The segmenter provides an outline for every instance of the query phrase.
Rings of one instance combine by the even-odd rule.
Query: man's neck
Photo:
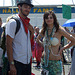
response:
[[[25,19],[27,16],[25,16],[21,14],[19,14],[20,16],[21,17]]]

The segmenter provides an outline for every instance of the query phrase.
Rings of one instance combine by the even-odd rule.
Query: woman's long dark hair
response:
[[[57,20],[56,16],[53,11],[49,10],[51,11],[46,11],[43,16],[43,26],[42,24],[43,35],[44,35],[48,25],[46,24],[45,19],[49,17],[47,16],[51,14],[53,17],[54,21],[54,25],[56,29],[56,33],[57,32],[59,28],[59,24]]]

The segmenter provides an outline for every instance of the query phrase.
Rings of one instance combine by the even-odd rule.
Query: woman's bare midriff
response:
[[[49,60],[61,60],[61,56],[60,55],[58,56],[50,55],[49,58]]]
[[[51,51],[50,49],[49,60],[61,60],[61,57],[62,57],[60,54],[58,54],[59,53],[59,50],[57,50],[58,49],[58,47],[56,47],[54,48],[54,47],[52,48],[52,52]],[[53,52],[53,54],[52,53]],[[53,54],[54,54],[54,55]]]

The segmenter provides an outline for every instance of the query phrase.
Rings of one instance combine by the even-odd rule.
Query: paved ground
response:
[[[41,69],[36,69],[38,68],[33,67],[34,66],[36,65],[36,61],[35,63],[32,63],[32,71],[35,75],[41,75]],[[64,63],[64,67],[65,73],[64,71],[65,75],[68,75],[70,69],[71,63],[66,63],[65,65]],[[64,75],[63,72],[62,75]]]

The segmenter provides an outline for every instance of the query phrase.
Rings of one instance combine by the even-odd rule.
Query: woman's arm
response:
[[[73,32],[68,32],[74,37],[75,39],[75,33]]]
[[[44,37],[42,33],[42,30],[37,37],[36,41],[39,45],[43,46],[43,43],[40,39]]]
[[[62,34],[62,36],[66,37],[70,42],[60,49],[60,53],[62,53],[62,51],[66,49],[71,47],[71,46],[75,45],[75,38],[72,36],[74,35],[72,35],[65,30],[64,28],[60,27],[60,34]]]

